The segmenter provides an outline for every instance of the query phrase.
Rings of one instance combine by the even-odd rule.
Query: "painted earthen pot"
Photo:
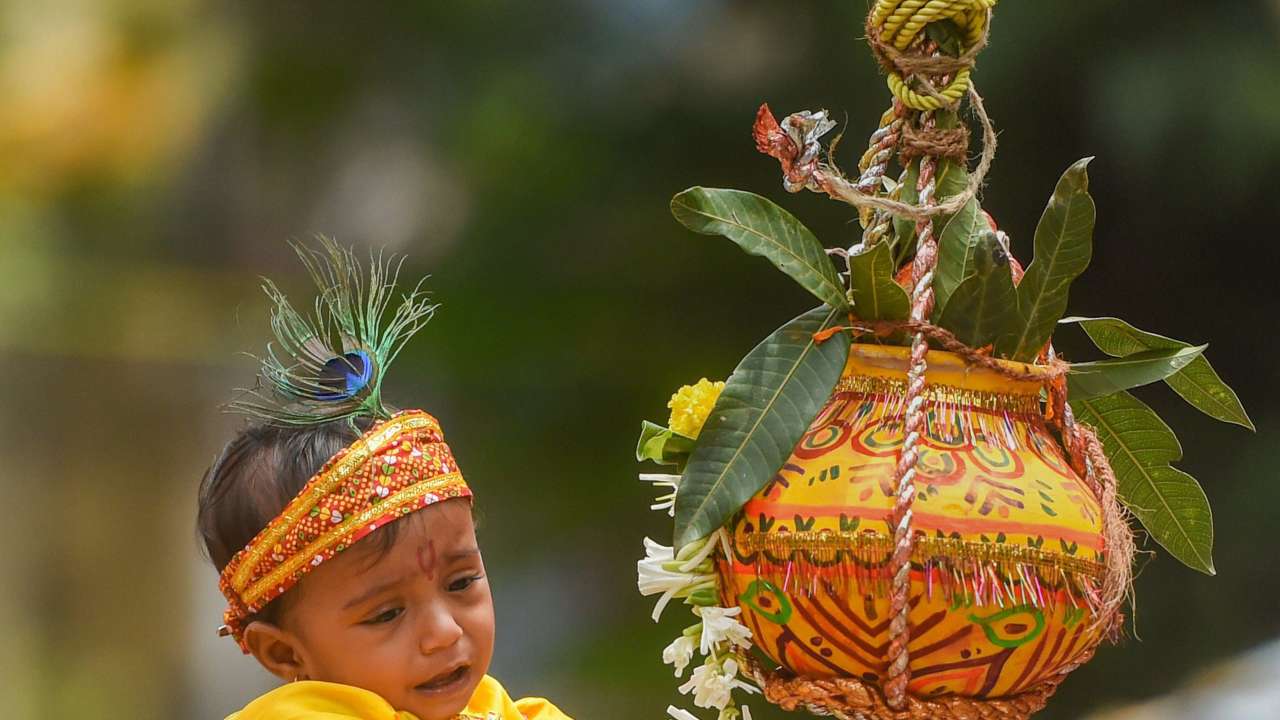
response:
[[[1094,620],[1105,563],[1100,500],[1072,470],[1040,411],[1041,381],[1013,381],[991,370],[967,367],[959,356],[937,351],[928,354],[927,426],[917,469],[910,599],[909,694],[919,698],[959,696],[981,699],[1014,696],[1070,669],[1089,657],[1103,632]],[[757,647],[784,669],[806,678],[849,677],[872,683],[882,682],[888,666],[891,579],[888,569],[893,533],[890,517],[895,498],[894,467],[902,444],[907,348],[855,344],[838,387],[783,467],[732,522],[732,560],[721,562],[723,600],[739,606]]]

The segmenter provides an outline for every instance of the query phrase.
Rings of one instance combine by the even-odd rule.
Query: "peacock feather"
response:
[[[318,290],[310,316],[298,311],[273,281],[263,277],[263,289],[273,304],[270,320],[274,338],[258,361],[260,369],[256,387],[243,390],[241,396],[228,405],[230,409],[270,423],[299,426],[360,417],[387,418],[392,414],[382,403],[381,390],[386,371],[409,339],[428,322],[439,305],[431,303],[421,280],[399,299],[399,305],[390,313],[404,259],[371,253],[367,270],[352,251],[321,235],[313,244],[290,242]]]

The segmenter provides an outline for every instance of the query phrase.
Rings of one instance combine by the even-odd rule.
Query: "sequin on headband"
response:
[[[220,578],[220,588],[229,601],[220,633],[232,635],[247,654],[243,633],[246,621],[315,568],[380,527],[417,510],[451,498],[472,497],[435,418],[420,410],[405,410],[373,426],[355,442],[332,457],[275,519],[229,561]]]

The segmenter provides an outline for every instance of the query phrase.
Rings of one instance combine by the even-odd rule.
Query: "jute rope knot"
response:
[[[887,82],[892,93],[908,107],[921,112],[956,107],[970,87],[970,76],[977,54],[986,46],[991,10],[998,0],[878,0],[867,18],[867,39],[875,56],[888,75]],[[960,28],[964,49],[959,57],[936,56],[920,52],[923,29],[929,24],[942,20],[951,20]],[[949,76],[951,80],[941,88],[935,88],[927,78]],[[912,82],[922,88],[917,91]]]
[[[908,123],[903,126],[901,137],[901,145],[899,155],[904,164],[921,157],[928,156],[947,159],[960,163],[966,162],[970,137],[967,127],[962,125],[949,129],[917,129]]]

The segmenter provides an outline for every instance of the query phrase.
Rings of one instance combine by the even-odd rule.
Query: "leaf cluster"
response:
[[[1200,346],[1141,331],[1115,318],[1064,318],[1071,284],[1090,264],[1096,212],[1084,158],[1070,166],[1059,180],[1035,229],[1033,257],[1019,281],[1007,246],[974,198],[951,217],[937,218],[939,254],[933,280],[935,304],[932,320],[972,348],[985,348],[999,358],[1032,363],[1046,355],[1052,335],[1059,323],[1079,324],[1108,358],[1070,365],[1066,388],[1075,417],[1096,429],[1117,477],[1119,496],[1154,538],[1184,564],[1212,574],[1212,518],[1204,492],[1194,478],[1170,465],[1182,456],[1176,437],[1155,413],[1126,391],[1162,380],[1196,408],[1219,420],[1253,428],[1238,398],[1210,366]],[[815,337],[849,319],[906,321],[911,303],[907,290],[895,279],[915,248],[916,226],[897,218],[891,237],[870,247],[859,244],[843,252],[846,270],[838,271],[827,248],[796,217],[766,198],[745,191],[694,187],[675,195],[670,206],[676,219],[695,233],[724,236],[750,254],[764,257],[823,304],[780,327],[747,355],[735,369],[696,443],[650,423],[643,430],[636,457],[676,465],[683,474],[675,505],[675,544],[685,546],[720,527],[776,474],[832,392],[847,359],[851,340],[846,332],[817,341]],[[943,160],[937,171],[936,193],[941,199],[961,192],[969,180],[963,165]],[[907,169],[899,197],[906,202],[917,202],[918,162]]]

